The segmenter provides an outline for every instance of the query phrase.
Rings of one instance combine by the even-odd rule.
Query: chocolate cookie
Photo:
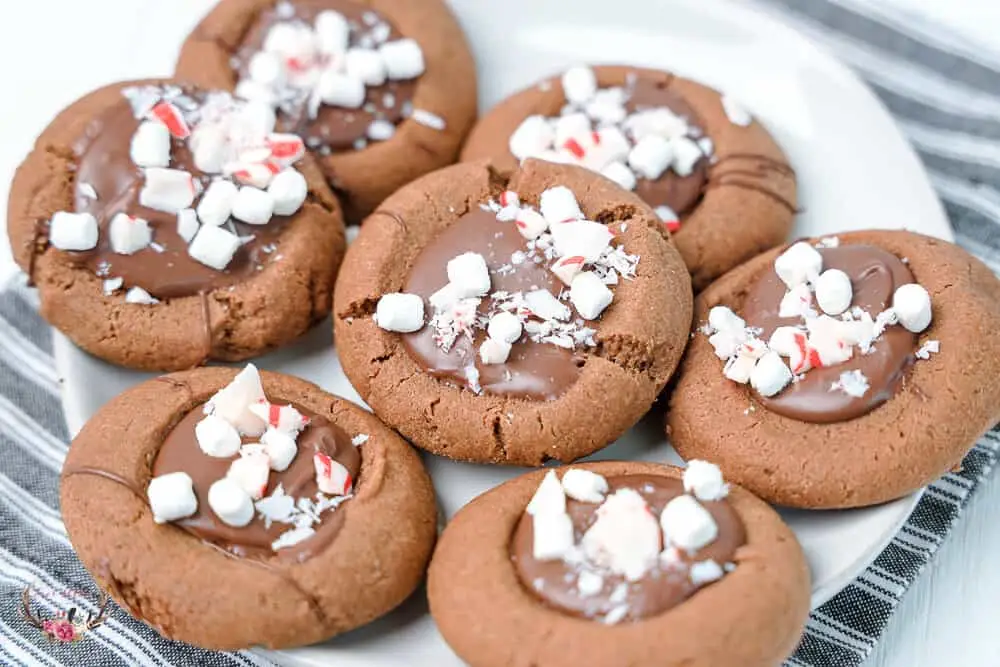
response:
[[[808,615],[810,592],[808,567],[794,535],[773,510],[745,490],[724,484],[716,466],[695,461],[686,473],[665,465],[629,462],[601,462],[524,475],[479,496],[457,514],[441,536],[427,576],[430,610],[443,636],[460,657],[475,667],[508,665],[665,667],[730,665],[772,667],[793,651]]]
[[[504,177],[482,162],[458,165],[424,177],[391,196],[366,222],[345,261],[345,277],[335,294],[335,337],[345,374],[377,414],[422,449],[460,460],[528,465],[577,459],[608,445],[644,415],[671,375],[686,343],[692,298],[689,279],[679,255],[649,207],[605,178],[581,168],[531,160]]]
[[[120,605],[167,637],[212,649],[229,650],[251,646],[286,647],[316,642],[357,627],[388,612],[410,595],[422,578],[436,535],[435,501],[430,480],[412,449],[370,414],[299,379],[263,372],[263,389],[252,365],[242,372],[220,368],[199,369],[149,380],[117,397],[92,418],[73,441],[62,475],[61,507],[68,534],[83,564]]]
[[[8,204],[8,231],[15,260],[39,289],[42,315],[86,351],[113,363],[139,369],[184,369],[210,360],[243,360],[291,341],[329,313],[334,280],[345,249],[344,230],[339,205],[298,137],[273,133],[274,116],[267,107],[236,102],[227,94],[180,87],[169,81],[117,83],[89,94],[62,112],[39,137],[35,147],[15,174]]]
[[[348,222],[359,223],[388,195],[419,176],[454,162],[463,140],[475,120],[477,110],[475,66],[467,42],[451,11],[442,0],[222,0],[195,29],[181,49],[176,76],[207,86],[233,90],[240,96],[272,103],[279,111],[279,128],[301,135],[316,155],[325,175],[344,205]]]
[[[728,477],[772,503],[805,508],[847,508],[881,503],[915,491],[958,464],[977,438],[1000,419],[1000,390],[995,379],[1000,365],[1000,283],[986,267],[955,245],[909,232],[865,231],[800,243],[764,254],[735,269],[704,291],[697,300],[695,330],[671,398],[667,423],[668,438],[683,457],[717,461]]]
[[[784,241],[792,226],[797,201],[794,171],[766,129],[734,101],[707,87],[666,72],[635,67],[601,66],[572,68],[559,77],[549,78],[504,100],[478,121],[462,151],[463,161],[491,157],[501,171],[510,171],[525,157],[537,157],[558,162],[578,164],[600,172],[638,195],[655,209],[669,230],[691,273],[695,291],[699,291],[719,275],[755,255]]]

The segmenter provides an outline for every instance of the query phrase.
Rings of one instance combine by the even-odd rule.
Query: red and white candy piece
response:
[[[570,300],[580,315],[586,320],[596,320],[611,303],[614,295],[601,278],[595,272],[587,271],[578,275],[573,279],[570,289]]]
[[[352,109],[358,109],[364,104],[366,93],[364,82],[358,78],[330,69],[323,72],[317,85],[316,92],[324,104]]]
[[[622,162],[616,160],[608,164],[601,170],[601,174],[614,182],[624,189],[630,191],[635,189],[637,184],[637,179],[634,172],[626,165]]]
[[[403,293],[390,293],[384,295],[379,299],[374,317],[375,323],[384,330],[402,333],[409,333],[414,332],[422,328],[424,323],[424,304],[419,295]]]
[[[577,200],[572,191],[564,186],[555,186],[542,192],[540,199],[540,212],[548,222],[550,226],[569,221],[582,220],[584,217]]]
[[[540,289],[529,292],[524,295],[526,305],[530,313],[544,320],[552,320],[565,321],[569,319],[571,315],[570,309],[547,290]]]
[[[609,488],[607,481],[604,477],[591,471],[579,468],[569,468],[563,475],[561,482],[565,493],[568,497],[581,502],[596,503],[602,502]]]
[[[152,231],[147,221],[143,219],[131,216],[125,213],[118,213],[112,219],[109,225],[109,236],[111,248],[116,254],[131,255],[149,246],[152,240]]]
[[[564,115],[557,118],[554,123],[554,145],[558,146],[562,146],[568,141],[572,139],[592,132],[591,120],[586,114],[578,112]]]
[[[242,244],[240,238],[226,229],[219,227],[204,225],[197,232],[188,249],[188,254],[197,261],[218,271],[223,271],[228,265]]]
[[[387,77],[391,80],[406,80],[416,78],[425,72],[425,63],[422,49],[414,39],[405,38],[382,44],[379,48],[379,54],[384,64]]]
[[[490,317],[487,329],[488,334],[490,338],[509,344],[513,344],[521,337],[523,330],[523,326],[519,318],[510,312],[502,311]]]
[[[807,335],[804,331],[791,326],[783,326],[775,329],[768,342],[768,347],[780,355],[789,359],[790,370],[795,376],[807,371],[812,367],[810,350]]]
[[[804,283],[816,280],[821,273],[823,262],[821,254],[810,244],[801,241],[794,244],[777,257],[774,263],[775,271],[788,288],[792,289]]]
[[[177,233],[185,242],[190,243],[195,237],[200,227],[197,214],[194,209],[187,208],[177,212]]]
[[[280,405],[264,400],[252,404],[249,408],[251,412],[266,422],[269,427],[275,429],[289,433],[298,433],[308,425],[310,420],[292,405]]]
[[[193,488],[193,480],[186,472],[175,472],[154,477],[147,488],[147,497],[155,523],[161,524],[192,516],[197,511],[198,503]]]
[[[232,213],[233,205],[239,190],[235,184],[228,180],[219,179],[212,182],[208,187],[199,202],[196,210],[201,223],[210,226],[220,226],[229,220]]]
[[[660,517],[660,524],[667,542],[678,548],[691,551],[696,551],[706,546],[715,540],[718,534],[718,527],[712,515],[692,495],[681,495],[671,500],[664,509]]]
[[[674,157],[671,142],[657,135],[648,135],[637,142],[628,155],[628,164],[638,175],[649,180],[657,180],[669,168]]]
[[[156,121],[143,121],[132,136],[130,147],[130,157],[133,163],[140,167],[169,167],[171,148],[171,138],[170,131],[163,123]]]
[[[308,185],[304,176],[295,169],[287,169],[274,176],[268,188],[268,193],[272,196],[274,215],[289,216],[294,214],[300,210],[308,195]]]
[[[488,337],[481,344],[479,350],[479,355],[481,362],[485,365],[503,364],[507,361],[512,347],[510,343]]]
[[[853,290],[850,278],[845,272],[837,269],[828,269],[821,274],[815,283],[815,293],[817,304],[826,314],[834,316],[842,314],[850,308],[853,297]]]
[[[474,252],[466,252],[448,261],[446,268],[450,284],[459,298],[485,296],[491,289],[491,280],[486,262],[482,255]]]
[[[353,483],[350,473],[346,467],[326,454],[317,451],[313,458],[317,485],[320,491],[330,495],[345,496],[351,492]]]
[[[596,76],[592,69],[585,66],[578,66],[569,69],[561,76],[561,83],[565,96],[568,102],[578,105],[582,105],[589,101],[596,93],[598,86]]]
[[[234,456],[239,452],[242,442],[240,435],[234,426],[221,417],[215,414],[208,414],[195,425],[195,435],[200,449],[208,456],[220,458],[228,458]]]
[[[792,381],[793,376],[788,367],[777,353],[773,351],[767,351],[757,362],[749,378],[751,386],[764,397],[769,397],[778,393]]]
[[[909,331],[915,333],[920,333],[929,327],[932,320],[932,312],[930,296],[926,289],[915,283],[909,283],[896,289],[893,298],[892,308],[900,324]]]
[[[163,124],[168,130],[170,135],[178,139],[187,139],[191,134],[190,129],[181,111],[173,103],[166,101],[161,101],[151,108],[149,115]]]
[[[299,136],[292,134],[270,134],[266,141],[269,151],[270,157],[284,165],[290,165],[298,161],[304,156],[306,151],[304,142]]]
[[[847,337],[848,332],[843,321],[832,318],[826,315],[822,315],[805,321],[809,332],[809,363],[814,368],[837,365],[850,359],[853,355],[853,348]]]
[[[629,581],[638,581],[656,564],[663,542],[660,526],[645,500],[633,489],[623,488],[610,495],[596,511],[596,519],[584,535],[581,542],[584,553],[589,561],[620,575]]]
[[[278,472],[285,471],[297,455],[298,451],[294,433],[280,430],[273,428],[269,428],[260,438],[261,443],[264,447],[264,451],[268,456],[271,469]]]
[[[226,163],[223,168],[224,175],[243,185],[259,189],[267,188],[281,168],[278,163],[269,159],[255,162],[247,162],[239,161]]]
[[[49,243],[60,250],[77,251],[89,250],[97,246],[99,234],[96,218],[91,213],[73,213],[60,211],[55,213],[50,220],[49,229]]]
[[[161,168],[150,168],[145,170],[145,182],[139,194],[139,203],[143,206],[167,213],[175,214],[183,209],[191,207],[196,194],[196,187],[190,173],[184,170]]]
[[[341,13],[331,10],[324,10],[317,15],[314,23],[316,43],[320,52],[328,55],[341,54],[348,50],[350,27],[348,21]]]
[[[266,191],[252,186],[245,186],[240,188],[232,204],[232,216],[248,224],[264,225],[269,222],[274,212],[274,198]]]
[[[232,462],[226,476],[235,482],[254,500],[259,500],[265,495],[270,473],[270,459],[264,451],[251,451],[236,459]]]
[[[359,79],[367,86],[379,86],[385,83],[387,75],[386,67],[379,52],[373,49],[359,48],[348,48],[344,61],[345,70],[348,76]]]
[[[687,137],[681,136],[670,139],[670,149],[673,156],[671,165],[673,169],[679,176],[684,177],[688,176],[693,172],[694,166],[703,156],[701,148],[693,141]]]
[[[206,412],[217,415],[232,424],[241,434],[256,437],[264,433],[267,424],[249,410],[250,406],[266,399],[257,368],[252,364],[248,364],[229,384],[218,392],[209,400]]]
[[[525,118],[509,138],[508,147],[511,153],[519,160],[535,156],[551,147],[555,137],[554,129],[547,119],[540,115],[532,115]]]
[[[237,481],[229,477],[225,477],[216,481],[209,487],[208,496],[208,504],[217,517],[225,524],[234,527],[242,527],[247,525],[252,521],[254,514],[253,500]]]
[[[560,514],[566,512],[566,497],[561,483],[555,471],[549,469],[543,479],[526,508],[526,513],[535,517],[545,514]]]
[[[728,495],[729,487],[724,481],[721,469],[715,464],[700,460],[692,460],[687,463],[683,476],[683,483],[685,491],[695,496],[700,501],[715,501],[723,499]]]
[[[586,258],[581,255],[569,255],[558,258],[551,266],[550,269],[565,285],[571,285],[575,277],[581,273],[586,262]]]
[[[514,222],[522,236],[528,240],[532,240],[536,239],[548,229],[548,222],[541,214],[532,209],[527,208],[523,208],[519,210]]]

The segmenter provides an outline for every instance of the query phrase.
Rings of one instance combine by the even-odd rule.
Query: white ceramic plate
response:
[[[817,235],[864,228],[907,228],[951,240],[951,229],[919,163],[878,101],[848,70],[788,28],[742,5],[698,0],[617,0],[612,11],[604,0],[576,0],[572,5],[554,0],[505,0],[502,17],[492,3],[453,0],[453,5],[469,35],[479,64],[482,109],[487,109],[504,96],[566,66],[583,61],[659,66],[695,78],[736,96],[766,124],[784,147],[798,173],[803,213],[798,217],[794,235]],[[818,606],[854,578],[888,542],[916,502],[915,495],[880,507],[840,512],[782,511],[805,549],[813,575],[813,606]],[[461,664],[436,632],[420,591],[399,610],[364,628],[321,645],[266,654],[286,664],[378,667],[402,664],[441,667]],[[70,431],[74,432],[113,395],[150,376],[115,368],[86,355],[58,335],[56,342],[56,362],[65,381],[64,396]],[[330,341],[329,322],[289,349],[262,358],[260,367],[302,376],[337,394],[361,402],[342,373]],[[444,512],[449,516],[477,494],[522,472],[516,469],[461,464],[427,456]],[[662,436],[658,418],[650,417],[596,457],[680,462]],[[159,34],[173,30],[179,39],[210,0],[182,0],[174,10],[157,15]],[[93,38],[101,39],[99,17],[95,17]]]

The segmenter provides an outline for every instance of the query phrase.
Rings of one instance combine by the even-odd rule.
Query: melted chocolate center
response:
[[[621,575],[604,574],[602,589],[593,595],[583,596],[577,586],[578,568],[561,560],[541,561],[533,557],[533,518],[525,512],[514,533],[510,547],[512,561],[522,585],[544,603],[556,609],[578,617],[593,618],[602,617],[624,603],[628,609],[625,619],[638,620],[662,613],[680,604],[703,586],[692,583],[688,573],[688,564],[711,559],[721,566],[732,561],[736,550],[746,542],[746,533],[742,521],[726,500],[700,503],[710,512],[718,527],[718,539],[695,553],[679,550],[680,562],[671,564],[659,563],[640,580],[630,583]],[[669,478],[650,475],[623,475],[608,477],[609,494],[624,488],[635,490],[645,499],[653,513],[658,516],[671,499],[684,494],[682,481]],[[588,503],[567,499],[567,510],[573,522],[575,542],[579,543],[583,535],[596,520],[597,503]]]
[[[354,143],[366,139],[368,127],[376,120],[383,120],[396,124],[405,118],[412,105],[418,79],[401,81],[389,81],[379,86],[367,86],[365,103],[359,110],[321,104],[315,118],[309,118],[307,95],[279,106],[278,131],[299,134],[313,148],[340,150],[363,147]],[[312,24],[321,11],[334,10],[345,16],[351,27],[349,45],[372,48],[373,44],[368,42],[376,26],[383,25],[388,28],[387,41],[393,41],[403,37],[396,27],[384,17],[365,5],[348,0],[293,0],[290,4],[295,10],[294,16],[289,18],[273,7],[262,11],[250,27],[236,53],[236,70],[239,77],[247,77],[250,58],[261,49],[270,28],[278,23],[291,21]]]
[[[829,423],[849,420],[864,415],[890,398],[900,386],[906,371],[913,362],[917,336],[901,326],[895,325],[887,328],[874,344],[871,353],[864,354],[856,347],[853,357],[845,363],[808,370],[802,378],[768,399],[754,392],[757,399],[767,409],[791,418],[814,423]],[[902,285],[914,282],[912,273],[895,255],[875,246],[865,245],[853,245],[834,248],[818,249],[823,258],[823,269],[840,269],[851,278],[853,293],[852,307],[861,307],[873,317],[890,306],[895,289]],[[766,341],[777,327],[802,325],[802,318],[783,318],[778,315],[780,303],[787,289],[774,270],[768,270],[752,287],[743,305],[743,314],[748,326],[762,328],[761,339]],[[860,370],[869,381],[869,389],[861,398],[831,388],[844,372]]]
[[[301,542],[274,552],[270,544],[293,525],[274,521],[268,528],[259,514],[245,527],[233,527],[221,522],[211,509],[208,502],[208,492],[212,483],[225,476],[231,464],[239,455],[227,458],[211,457],[201,451],[195,435],[195,426],[205,416],[200,406],[186,414],[167,436],[154,462],[152,473],[154,477],[173,472],[184,472],[191,476],[198,501],[198,510],[193,516],[173,522],[178,526],[201,539],[240,557],[263,560],[274,558],[284,561],[300,562],[323,550],[335,537],[343,523],[349,503],[323,512],[319,523],[313,525],[316,534]],[[314,452],[323,452],[346,467],[357,485],[362,456],[345,432],[328,420],[296,405],[296,409],[310,417],[312,421],[297,438],[298,454],[284,472],[271,472],[265,496],[270,495],[280,483],[288,496],[314,499],[318,489],[315,481]],[[244,438],[244,443],[256,442],[254,438]]]
[[[414,333],[402,335],[404,346],[412,358],[430,374],[461,386],[470,387],[467,369],[473,365],[480,375],[478,380],[483,392],[539,400],[549,400],[561,396],[579,377],[584,358],[573,351],[552,344],[533,342],[524,335],[514,344],[507,362],[502,364],[483,364],[478,355],[478,347],[487,336],[484,330],[476,329],[473,338],[461,335],[447,353],[436,344],[434,327],[429,325]],[[491,291],[525,292],[543,288],[556,296],[565,288],[546,265],[533,262],[530,258],[509,270],[500,271],[501,266],[511,267],[512,254],[527,251],[525,240],[513,223],[497,221],[495,214],[475,207],[431,241],[420,253],[412,267],[402,291],[421,296],[425,301],[425,314],[433,313],[427,298],[449,282],[446,269],[448,261],[468,251],[483,255],[489,269],[492,282]],[[488,295],[480,302],[479,313],[488,315],[493,301]],[[567,302],[573,313],[573,318],[579,317]]]
[[[72,147],[76,162],[75,212],[90,212],[97,219],[100,230],[98,245],[91,251],[67,253],[100,277],[122,277],[125,287],[139,286],[158,298],[173,298],[187,296],[235,284],[255,274],[270,260],[263,248],[275,242],[290,218],[275,215],[267,225],[247,225],[234,220],[227,224],[240,236],[253,238],[239,249],[225,270],[220,272],[197,261],[188,254],[188,244],[177,232],[177,216],[144,207],[139,204],[139,193],[144,183],[143,171],[131,161],[130,140],[141,122],[135,117],[131,106],[123,95],[120,102],[108,107],[88,123]],[[113,217],[121,212],[147,220],[153,232],[153,241],[162,252],[151,246],[130,255],[117,254],[112,250],[108,228]],[[212,178],[196,168],[186,141],[173,138],[170,167],[187,171],[206,186]],[[96,200],[86,196],[80,187],[85,184],[92,186],[98,195]],[[201,94],[185,91],[196,100],[201,100]]]

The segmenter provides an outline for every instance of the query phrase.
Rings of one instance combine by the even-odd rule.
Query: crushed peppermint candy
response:
[[[928,340],[921,346],[915,354],[916,359],[929,360],[932,354],[937,354],[940,350],[940,342],[937,340]]]
[[[841,391],[850,396],[857,398],[863,397],[868,391],[870,387],[867,377],[859,370],[844,371],[838,380],[831,384],[830,391]]]
[[[352,443],[355,447],[359,447],[369,441],[370,437],[368,434],[357,434],[352,439]]]

